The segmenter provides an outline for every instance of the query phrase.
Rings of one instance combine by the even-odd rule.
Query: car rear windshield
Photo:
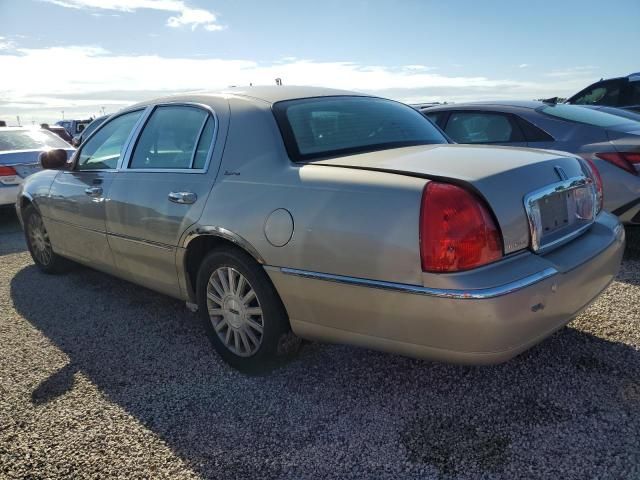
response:
[[[562,104],[555,105],[546,105],[538,108],[537,111],[558,118],[569,121],[582,123],[594,126],[607,128],[620,126],[626,123],[630,123],[630,121],[619,116],[596,110],[589,108],[578,106]]]
[[[22,130],[8,130],[0,131],[0,151],[45,149],[56,148],[71,148],[69,144],[65,142],[58,136],[46,130],[30,129]]]
[[[285,101],[274,104],[273,109],[291,159],[295,161],[303,161],[415,145],[448,143],[445,137],[421,114],[409,106],[389,100],[369,97],[334,96]]]

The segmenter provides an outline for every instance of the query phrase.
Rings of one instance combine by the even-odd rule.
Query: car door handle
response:
[[[85,194],[86,194],[93,197],[97,197],[101,195],[102,195],[103,191],[102,187],[96,186],[92,187],[89,187],[85,189]]]
[[[169,200],[175,203],[182,204],[194,204],[197,199],[197,194],[190,192],[170,192],[168,196]]]

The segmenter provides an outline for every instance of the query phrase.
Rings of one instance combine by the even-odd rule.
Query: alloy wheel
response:
[[[257,352],[262,342],[264,327],[263,312],[255,291],[245,276],[233,267],[218,267],[210,276],[207,286],[207,307],[209,316],[215,332],[227,349],[238,356],[245,357],[251,356]]]
[[[37,214],[33,214],[29,216],[28,225],[28,233],[31,246],[34,255],[41,264],[46,266],[50,264],[53,252],[52,249],[48,234],[45,228],[41,217]]]

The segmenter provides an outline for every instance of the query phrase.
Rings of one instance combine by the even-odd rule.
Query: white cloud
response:
[[[423,65],[415,64],[411,64],[413,65],[404,65],[402,68],[405,70],[418,72],[419,71],[425,71],[434,70],[434,68]]]
[[[15,46],[15,42],[11,41],[2,36],[0,36],[0,50],[7,50],[11,49]]]
[[[97,46],[71,46],[34,49],[19,48],[0,53],[0,71],[13,72],[0,83],[0,117],[30,114],[48,121],[55,120],[61,111],[90,114],[98,111],[100,106],[107,105],[107,110],[112,112],[129,103],[180,91],[225,89],[231,85],[274,84],[274,79],[282,77],[284,84],[313,85],[349,89],[374,93],[409,102],[478,100],[508,98],[532,99],[573,94],[585,85],[583,80],[567,77],[547,79],[542,82],[523,81],[475,76],[449,75],[400,66],[396,67],[370,66],[352,62],[324,62],[293,58],[280,59],[267,64],[243,59],[231,60],[212,58],[172,58],[155,55],[117,55]]]
[[[530,65],[526,63],[523,63],[518,66],[520,68],[526,68],[530,66]]]
[[[570,67],[563,69],[559,70],[555,70],[551,72],[545,73],[545,76],[552,77],[559,77],[592,76],[599,69],[595,66],[588,65],[586,66],[580,66]]]
[[[219,24],[216,16],[213,12],[203,9],[189,7],[185,1],[179,0],[41,0],[43,1],[67,8],[80,9],[89,9],[115,11],[132,13],[138,10],[144,9],[169,12],[176,14],[167,19],[167,26],[174,28],[185,27],[189,27],[193,30],[200,26],[209,31],[217,31],[225,29],[227,27]]]

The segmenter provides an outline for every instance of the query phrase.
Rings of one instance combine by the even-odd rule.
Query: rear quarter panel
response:
[[[249,100],[231,99],[231,123],[220,174],[214,186],[198,226],[218,226],[234,232],[253,246],[267,265],[414,284],[420,284],[422,280],[420,261],[418,228],[421,196],[426,180],[407,176],[330,166],[295,164],[289,160],[279,131],[269,107]],[[273,246],[267,239],[264,232],[265,223],[270,213],[279,208],[288,210],[293,218],[294,230],[291,240],[282,247]]]

